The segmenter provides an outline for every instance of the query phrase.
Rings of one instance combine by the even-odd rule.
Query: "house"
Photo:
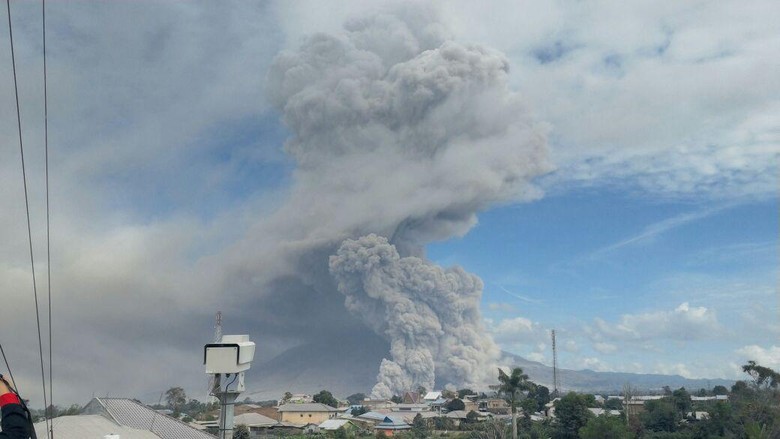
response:
[[[710,419],[710,415],[708,412],[704,411],[696,411],[694,412],[688,412],[686,416],[689,420],[690,419],[698,421],[706,420]]]
[[[340,412],[340,410],[321,403],[302,403],[298,404],[285,404],[277,408],[280,415],[280,421],[300,425],[305,425],[310,423],[314,423],[318,425],[325,421],[336,417]]]
[[[275,435],[284,432],[301,432],[301,426],[297,424],[293,424],[288,422],[281,422],[258,413],[250,412],[234,416],[234,426],[245,425],[249,429],[250,437],[263,437],[269,435]]]
[[[496,414],[506,414],[510,413],[510,409],[508,403],[504,399],[494,398],[480,401],[478,407],[479,411],[485,411]]]
[[[479,410],[479,404],[473,399],[467,398],[467,397],[463,399],[462,400],[464,404],[464,411],[468,412],[473,411],[478,412]]]
[[[588,408],[588,410],[596,416],[608,415],[613,416],[620,416],[621,414],[622,413],[618,410],[608,410],[601,408]]]
[[[193,427],[176,419],[160,413],[133,400],[124,398],[93,398],[84,408],[81,415],[59,417],[52,420],[58,439],[67,439],[102,438],[109,435],[117,435],[123,439],[175,439],[179,438],[206,439],[214,439],[214,436]],[[46,437],[46,422],[38,422],[34,427],[39,437]]]
[[[645,412],[646,411],[645,406],[645,400],[639,400],[633,399],[629,401],[624,401],[623,406],[629,417],[633,417]]]
[[[401,419],[386,416],[384,420],[380,423],[375,426],[375,430],[379,433],[383,434],[387,437],[391,437],[400,432],[411,429],[411,426]]]
[[[396,404],[391,401],[383,399],[365,399],[359,404],[371,409],[382,409],[390,407]]]
[[[408,392],[404,392],[404,394],[402,398],[402,403],[405,404],[419,404],[424,403],[420,394],[416,392],[406,391]]]
[[[427,392],[423,399],[425,403],[430,403],[439,399],[442,397],[442,392],[438,391],[430,391],[432,392]]]
[[[418,412],[429,411],[430,409],[429,405],[425,404],[398,404],[390,408],[392,412]]]
[[[313,401],[313,397],[312,395],[304,394],[293,394],[291,398],[286,402],[289,404],[299,404],[312,403]]]
[[[357,425],[351,421],[346,419],[330,419],[325,421],[318,426],[321,431],[334,431],[340,429],[340,428],[347,431],[357,429]]]
[[[437,399],[428,403],[432,411],[435,411],[441,413],[442,409],[448,402],[449,401],[441,397]]]

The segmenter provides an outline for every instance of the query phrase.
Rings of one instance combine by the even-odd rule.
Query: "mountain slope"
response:
[[[267,362],[253,365],[247,377],[248,392],[242,395],[256,400],[279,399],[286,391],[311,394],[327,388],[339,398],[358,392],[368,393],[375,383],[379,364],[388,354],[388,343],[372,333],[367,333],[293,347]],[[665,386],[695,390],[721,385],[730,387],[734,381],[718,379],[689,379],[676,375],[645,374],[559,369],[559,375],[562,389],[583,392],[617,393],[626,383],[639,390],[658,390]],[[504,364],[522,368],[532,381],[552,388],[552,367],[505,352]]]

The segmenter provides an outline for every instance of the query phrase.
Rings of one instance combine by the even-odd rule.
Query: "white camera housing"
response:
[[[230,374],[243,372],[249,370],[255,353],[255,343],[250,341],[248,335],[224,335],[219,343],[206,344],[204,347],[204,362],[207,374]]]

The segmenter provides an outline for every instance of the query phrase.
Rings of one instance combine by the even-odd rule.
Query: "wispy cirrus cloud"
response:
[[[727,205],[703,210],[681,214],[648,225],[637,234],[598,249],[588,254],[586,258],[590,260],[597,260],[626,247],[636,246],[646,244],[669,232],[718,213],[728,208]]]

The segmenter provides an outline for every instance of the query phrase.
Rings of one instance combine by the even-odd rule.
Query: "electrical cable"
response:
[[[48,403],[46,391],[45,366],[44,367],[42,340],[40,324],[40,314],[35,273],[34,259],[31,226],[28,189],[27,184],[22,132],[20,107],[19,102],[18,84],[15,57],[10,6],[10,0],[6,0],[9,31],[9,35],[14,83],[16,109],[17,115],[17,123],[19,138],[22,173],[24,190],[27,225],[33,288],[36,312],[36,319],[40,361],[44,403],[44,407],[48,407]],[[49,431],[49,421],[47,417],[46,422],[47,434]]]
[[[53,420],[50,425],[49,435],[50,439],[54,439],[53,414],[54,407],[53,390],[53,359],[52,350],[53,342],[52,331],[51,269],[50,229],[49,165],[48,130],[48,98],[46,44],[46,1],[42,0],[42,20],[43,66],[44,102],[44,139],[45,161],[45,182],[46,204],[46,237],[47,259],[47,279],[48,301],[49,356],[49,399],[50,403],[47,409],[49,412],[48,417]]]
[[[233,380],[225,386],[225,390],[227,391],[230,385],[231,385],[236,381],[238,377],[238,373],[236,373]]]

